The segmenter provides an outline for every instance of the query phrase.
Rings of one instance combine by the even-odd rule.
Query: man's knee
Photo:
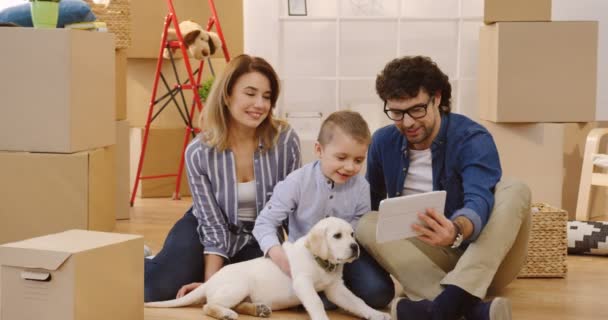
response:
[[[362,244],[366,246],[371,246],[374,242],[375,244],[376,232],[377,216],[377,212],[370,212],[362,217],[359,221],[356,230],[356,239]]]

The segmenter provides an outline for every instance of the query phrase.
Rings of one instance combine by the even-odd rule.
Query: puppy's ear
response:
[[[201,32],[201,30],[193,30],[185,35],[184,38],[185,43],[188,48],[192,43],[196,42],[195,41],[199,36]]]
[[[324,260],[330,259],[330,249],[329,249],[326,237],[326,226],[317,225],[311,229],[307,236],[305,243],[305,247],[314,255]]]
[[[222,46],[221,41],[219,37],[216,33],[212,32],[208,32],[209,37],[209,41],[210,55],[213,55],[217,49],[218,49]]]

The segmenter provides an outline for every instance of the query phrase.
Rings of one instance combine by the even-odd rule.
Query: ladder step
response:
[[[183,89],[191,89],[200,87],[198,85],[186,84],[182,84],[181,87]],[[177,88],[181,86],[177,85],[175,87]]]
[[[162,175],[144,176],[140,176],[140,179],[151,179],[162,178],[173,177],[177,177],[177,174],[162,174]]]
[[[168,41],[167,46],[170,48],[179,49],[181,47],[180,42],[181,41],[173,40],[172,41]]]

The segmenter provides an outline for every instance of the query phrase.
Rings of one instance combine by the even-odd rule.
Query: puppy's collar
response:
[[[330,273],[336,270],[338,266],[338,264],[336,264],[332,263],[327,260],[321,259],[321,258],[317,256],[313,256],[315,257],[315,260],[321,268]]]

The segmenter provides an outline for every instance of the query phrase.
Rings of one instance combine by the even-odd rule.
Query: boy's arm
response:
[[[289,213],[293,212],[297,209],[298,189],[297,179],[290,175],[284,180],[278,183],[275,187],[272,196],[257,218],[255,224],[253,231],[254,236],[258,242],[261,249],[266,256],[269,249],[274,246],[280,244],[277,234],[277,228],[281,225],[282,221],[288,217]]]

